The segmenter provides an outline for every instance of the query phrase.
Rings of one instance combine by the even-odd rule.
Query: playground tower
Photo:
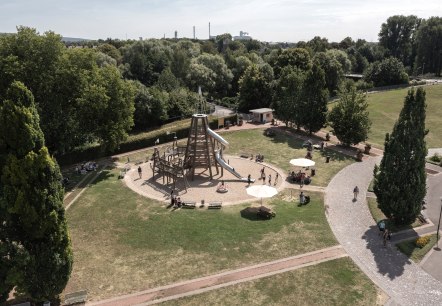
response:
[[[212,166],[216,166],[216,174],[219,174],[218,165],[215,154],[215,143],[213,138],[209,136],[209,127],[207,115],[203,114],[193,114],[185,154],[185,159],[186,166],[190,166],[191,177],[192,181],[194,179],[195,169],[200,168],[208,169],[211,180],[213,177]]]

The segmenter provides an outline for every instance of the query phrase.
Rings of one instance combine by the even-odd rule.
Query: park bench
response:
[[[196,202],[183,202],[182,205],[183,208],[195,208],[196,206]]]
[[[66,294],[64,298],[64,302],[63,305],[69,305],[86,302],[87,298],[87,291],[85,290],[75,292]]]
[[[211,202],[210,204],[209,202],[208,208],[211,209],[220,209],[222,206],[222,202]]]

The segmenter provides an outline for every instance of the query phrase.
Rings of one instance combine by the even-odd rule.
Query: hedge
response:
[[[86,148],[78,149],[60,156],[56,156],[58,163],[62,166],[66,166],[78,163],[101,158],[111,155],[120,154],[153,146],[155,145],[155,142],[158,138],[160,143],[164,143],[172,141],[175,132],[177,138],[180,139],[187,138],[190,126],[190,119],[185,119],[187,120],[178,121],[160,128],[153,131],[145,132],[129,136],[128,139],[120,144],[119,148],[111,152],[107,152],[103,150],[102,146],[98,145]],[[209,117],[209,127],[214,130],[218,128],[218,118],[213,118]],[[232,122],[236,122],[237,118],[236,119],[237,114],[223,118]],[[169,135],[166,134],[169,130]]]

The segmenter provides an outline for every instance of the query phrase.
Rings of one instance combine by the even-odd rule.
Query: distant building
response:
[[[174,33],[174,38],[177,39],[178,37],[178,33],[176,30]]]
[[[248,32],[240,31],[240,35],[238,36],[234,36],[233,39],[236,40],[252,40],[252,37],[247,35],[249,34]]]

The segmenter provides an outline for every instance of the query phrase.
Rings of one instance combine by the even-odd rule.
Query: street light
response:
[[[442,197],[440,197],[441,203],[441,207],[439,219],[437,230],[437,245],[436,249],[438,250],[442,250],[439,247],[438,243],[439,239],[439,232],[441,220],[442,212]]]

